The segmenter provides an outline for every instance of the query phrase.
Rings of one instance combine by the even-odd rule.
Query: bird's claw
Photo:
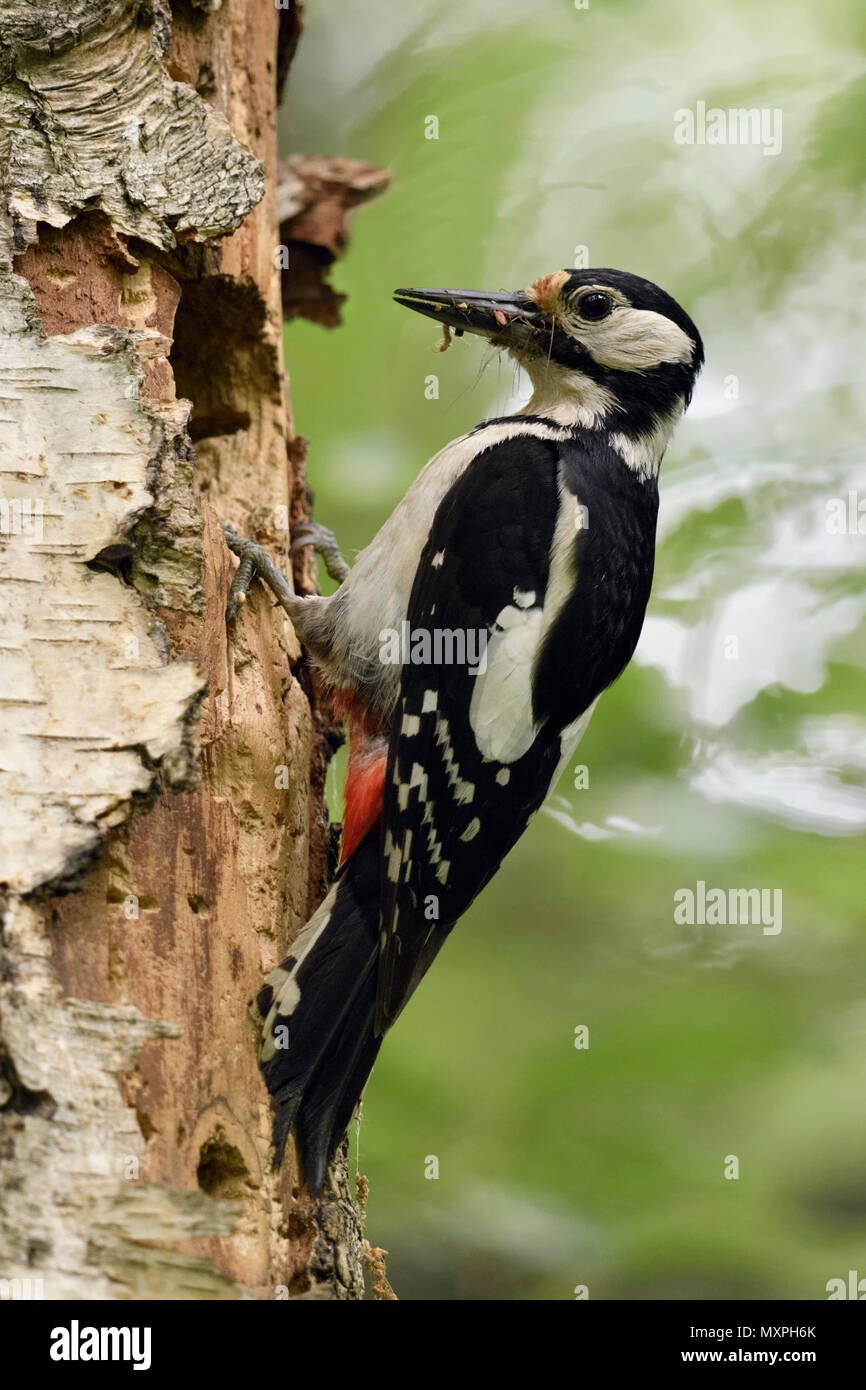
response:
[[[335,536],[331,530],[315,522],[305,522],[292,528],[290,548],[292,555],[307,546],[312,546],[322,557],[326,570],[330,577],[341,583],[348,575],[350,567],[341,554]]]
[[[237,614],[238,607],[246,601],[248,591],[257,576],[261,578],[273,592],[284,608],[294,596],[292,585],[283,573],[278,569],[262,546],[240,535],[230,523],[223,523],[223,529],[228,547],[240,560],[234,575],[229,593],[225,617],[228,625]]]

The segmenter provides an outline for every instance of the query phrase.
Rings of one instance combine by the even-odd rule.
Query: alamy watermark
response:
[[[45,1298],[44,1281],[43,1276],[28,1276],[26,1277],[0,1278],[0,1301],[40,1301]]]
[[[847,1280],[839,1277],[829,1279],[825,1286],[828,1297],[828,1301],[849,1299],[859,1301],[866,1301],[866,1278],[861,1278],[857,1270],[849,1269]]]
[[[131,1362],[134,1371],[150,1369],[152,1330],[149,1326],[82,1326],[76,1318],[67,1326],[59,1325],[52,1330],[49,1354],[52,1361],[94,1361]]]
[[[674,922],[679,925],[761,925],[765,935],[776,935],[782,931],[782,889],[708,888],[705,881],[698,880],[695,889],[679,888],[674,893]]]
[[[764,155],[777,156],[782,151],[782,108],[708,108],[706,102],[698,100],[694,108],[680,108],[674,112],[674,142],[679,145],[749,145],[762,146]]]
[[[424,665],[455,665],[466,666],[471,675],[484,674],[487,668],[487,645],[489,633],[487,629],[413,628],[408,620],[403,620],[399,629],[387,628],[379,632],[379,659],[383,664]]]
[[[831,535],[866,535],[866,495],[855,489],[849,489],[846,498],[837,497],[827,499],[825,505],[825,531]]]

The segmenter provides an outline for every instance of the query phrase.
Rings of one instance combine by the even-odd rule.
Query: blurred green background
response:
[[[573,770],[457,930],[385,1045],[366,1095],[358,1162],[371,1181],[368,1235],[390,1251],[388,1272],[401,1298],[568,1299],[584,1284],[591,1298],[824,1298],[828,1279],[866,1272],[864,831],[866,820],[865,536],[828,533],[828,501],[866,498],[863,435],[866,15],[842,0],[811,6],[744,0],[697,6],[690,0],[595,0],[583,11],[568,0],[373,0],[365,4],[311,3],[281,118],[281,151],[351,155],[392,169],[393,189],[356,216],[353,245],[331,279],[347,295],[343,327],[331,332],[298,320],[285,329],[297,429],[311,439],[309,470],[318,512],[350,555],[369,541],[427,457],[453,436],[526,400],[525,383],[470,337],[438,356],[435,326],[391,303],[395,286],[515,288],[588,252],[588,264],[625,268],[656,280],[682,302],[702,329],[709,358],[693,405],[664,462],[657,581],[637,659],[603,699],[575,760],[587,766],[590,787],[576,790]],[[783,890],[783,929],[676,925],[672,895],[695,884]],[[674,112],[697,104],[781,109],[783,149],[675,144]],[[726,1155],[739,1158],[739,1179],[724,1178]],[[439,399],[425,398],[425,377],[437,374]],[[439,140],[425,139],[427,116],[439,118]],[[339,767],[333,769],[332,807],[339,816]],[[579,1024],[589,1028],[588,1050],[573,1045]]]

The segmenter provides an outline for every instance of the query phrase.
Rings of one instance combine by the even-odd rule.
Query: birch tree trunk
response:
[[[330,729],[289,622],[259,585],[230,635],[222,619],[233,563],[222,540],[221,519],[262,540],[287,565],[288,519],[304,515],[304,447],[293,433],[283,374],[275,193],[277,84],[297,39],[298,14],[257,0],[1,0],[3,217],[0,227],[0,885],[4,894],[0,1026],[0,1276],[52,1298],[359,1298],[363,1292],[360,1228],[342,1165],[318,1213],[299,1187],[290,1156],[279,1175],[269,1168],[270,1109],[256,1064],[257,1032],[247,1006],[324,891],[327,829],[322,796]]]

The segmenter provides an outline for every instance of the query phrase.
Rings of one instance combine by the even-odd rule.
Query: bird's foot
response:
[[[229,523],[222,523],[228,546],[240,561],[231,585],[226,611],[226,622],[230,623],[236,615],[240,605],[246,602],[248,591],[257,576],[265,582],[289,614],[299,601],[288,578],[277,567],[261,545],[240,535]]]
[[[275,564],[262,546],[241,536],[230,524],[224,523],[223,528],[228,546],[240,561],[231,585],[226,611],[226,622],[231,623],[255,579],[260,578],[272,592],[280,605],[290,618],[298,637],[316,660],[327,661],[330,648],[330,627],[327,617],[327,609],[331,599],[318,596],[300,596],[295,593],[291,581]]]
[[[349,573],[350,567],[343,557],[333,532],[320,524],[308,521],[293,528],[291,534],[291,553],[294,554],[301,549],[311,545],[322,558],[328,575],[341,584]]]

